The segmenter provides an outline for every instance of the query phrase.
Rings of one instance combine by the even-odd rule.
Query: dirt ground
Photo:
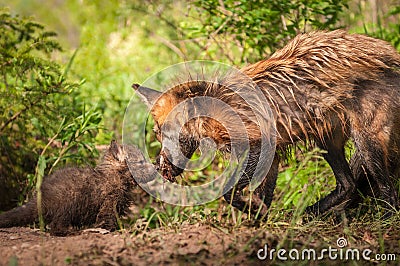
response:
[[[146,202],[146,197],[138,192],[136,202],[131,208],[131,216],[128,217],[137,222],[124,224],[125,230],[111,232],[101,229],[87,229],[79,232],[75,235],[64,237],[52,237],[49,233],[26,227],[0,228],[0,266],[7,265],[11,266],[64,265],[221,265],[400,265],[400,217],[388,222],[367,223],[360,220],[335,224],[329,221],[318,220],[296,224],[292,224],[281,220],[267,223],[260,225],[244,219],[239,225],[229,221],[224,215],[227,211],[223,206],[221,210],[222,217],[217,216],[206,220],[197,218],[190,219],[154,228],[147,227],[146,221],[141,219],[134,219]],[[374,253],[391,253],[396,254],[395,260],[387,262],[370,262],[363,260],[344,260],[340,261],[327,259],[326,253],[324,260],[292,260],[284,261],[276,259],[276,252],[274,262],[270,259],[260,260],[256,254],[267,245],[269,250],[274,249],[313,249],[319,252],[324,248],[337,248],[337,241],[339,237],[345,237],[348,242],[346,248],[356,248],[361,251],[371,249]],[[154,202],[152,206],[157,210],[162,208]]]
[[[109,233],[95,230],[89,231],[84,231],[77,235],[65,237],[54,237],[36,230],[28,228],[12,228],[0,229],[0,257],[0,265],[139,265],[159,265],[172,264],[176,265],[197,264],[210,264],[253,265],[260,263],[250,249],[246,250],[245,245],[253,235],[254,231],[250,229],[232,234],[207,225],[188,225],[180,228],[178,233],[173,230],[155,229],[134,236],[123,232]]]
[[[31,228],[12,228],[0,229],[0,265],[339,265],[381,265],[400,265],[400,250],[399,231],[392,232],[383,238],[393,245],[385,251],[397,252],[396,261],[392,261],[386,264],[380,262],[352,261],[345,260],[340,262],[336,260],[312,261],[271,261],[267,259],[262,261],[257,258],[257,252],[266,245],[277,248],[278,240],[289,236],[277,231],[271,234],[268,230],[247,226],[242,226],[231,231],[211,224],[186,224],[175,230],[171,228],[152,229],[134,235],[127,232],[107,232],[100,229],[85,230],[74,236],[62,237],[55,237]],[[295,236],[295,241],[291,240],[289,248],[302,248],[306,247],[318,249],[325,245],[323,240],[316,239],[306,244],[309,234]],[[368,234],[364,234],[362,239],[353,240],[359,249],[379,246],[379,243]],[[337,248],[336,243],[332,243],[333,247]]]

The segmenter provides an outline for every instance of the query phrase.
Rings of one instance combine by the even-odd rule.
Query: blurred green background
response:
[[[24,0],[0,1],[0,7],[6,16],[2,16],[2,75],[0,83],[1,94],[0,135],[1,146],[0,163],[0,210],[4,210],[21,203],[33,188],[39,173],[37,163],[40,157],[45,160],[45,174],[66,163],[93,164],[98,155],[97,148],[107,144],[112,139],[120,139],[125,108],[134,94],[131,88],[132,83],[142,83],[146,78],[168,66],[185,60],[200,59],[216,60],[240,67],[268,56],[298,33],[315,29],[327,29],[344,28],[352,32],[363,33],[387,40],[400,50],[400,0],[321,0],[223,1],[216,0],[196,1],[166,1],[50,0],[44,1]],[[318,157],[318,151],[310,152],[304,151],[283,165],[278,184],[278,189],[284,197],[284,208],[294,207],[304,200],[303,192],[307,191],[315,197],[325,193],[334,185],[330,168]],[[28,21],[36,21],[44,26],[43,31],[55,32],[58,36],[39,37],[59,44],[44,42],[45,50],[29,49],[30,39],[6,34],[13,30],[3,22],[24,18],[25,36],[32,30],[25,26]],[[40,89],[44,81],[39,81],[43,77],[49,87],[54,86],[58,91],[52,99]],[[52,71],[51,63],[56,63],[53,74],[43,75]],[[27,114],[10,119],[20,112]],[[33,95],[32,88],[37,88],[37,93]],[[32,97],[37,97],[37,102],[31,101]],[[25,108],[34,104],[37,108]],[[16,41],[11,43],[13,37]]]

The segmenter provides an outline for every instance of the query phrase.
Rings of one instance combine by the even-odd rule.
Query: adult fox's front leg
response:
[[[345,157],[345,152],[344,147],[347,140],[343,132],[338,130],[331,135],[335,137],[326,137],[322,144],[321,142],[319,146],[327,151],[323,155],[324,159],[329,163],[336,179],[336,188],[324,198],[312,205],[306,208],[306,212],[316,215],[325,213],[331,210],[335,207],[343,208],[352,197],[356,187],[356,182],[349,165]]]
[[[245,175],[240,178],[238,184],[231,189],[224,195],[224,199],[233,206],[243,212],[249,212],[252,214],[258,214],[258,218],[266,217],[269,208],[271,204],[278,174],[279,159],[279,155],[275,154],[272,164],[266,176],[263,180],[261,184],[255,189],[254,193],[249,200],[245,200],[241,195],[244,188],[249,184],[250,180],[247,176],[248,172],[245,171]]]

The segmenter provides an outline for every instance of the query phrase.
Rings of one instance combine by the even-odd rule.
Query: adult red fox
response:
[[[263,212],[268,208],[271,202],[278,172],[278,164],[286,149],[300,141],[310,146],[315,145],[327,151],[322,155],[332,168],[336,181],[336,188],[328,195],[313,205],[308,207],[307,211],[316,215],[338,208],[347,206],[358,194],[357,190],[372,193],[384,202],[392,210],[399,207],[399,199],[394,182],[400,178],[400,55],[394,48],[384,41],[357,34],[349,34],[341,30],[331,32],[319,31],[299,35],[269,58],[247,66],[239,70],[252,79],[264,94],[274,114],[277,134],[276,144],[277,150],[271,167],[263,182],[254,193],[261,203]],[[168,180],[184,171],[182,165],[176,166],[169,159],[172,151],[165,148],[170,136],[179,131],[180,150],[188,159],[195,152],[201,138],[212,138],[221,149],[230,145],[229,135],[218,119],[202,118],[187,123],[181,128],[177,128],[166,119],[169,112],[180,103],[189,98],[199,96],[206,96],[218,99],[239,111],[241,115],[252,112],[251,108],[228,88],[213,82],[192,80],[176,86],[163,93],[134,84],[133,88],[151,109],[151,113],[155,121],[155,129],[157,136],[163,147],[159,156],[159,162],[162,173]],[[240,179],[236,186],[225,194],[224,198],[234,206],[243,211],[249,210],[247,202],[242,198],[242,191],[248,184],[254,170],[250,165]],[[249,118],[244,121],[247,135],[254,136],[250,140],[250,160],[256,160],[260,154],[257,131]],[[344,147],[350,138],[356,147],[349,164],[345,157]],[[230,86],[241,86],[242,80],[234,75],[229,75],[220,79],[229,79]],[[256,212],[260,206],[251,205],[250,211]]]

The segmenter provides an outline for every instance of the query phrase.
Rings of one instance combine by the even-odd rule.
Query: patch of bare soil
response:
[[[103,234],[98,232],[82,231],[79,235],[64,237],[54,237],[30,228],[14,228],[0,229],[0,257],[0,265],[97,265],[134,265],[177,264],[218,264],[222,263],[241,264],[257,263],[257,260],[251,258],[251,252],[240,252],[252,236],[250,231],[231,234],[207,225],[188,225],[180,228],[178,232],[171,229],[155,229],[134,236],[128,233],[120,232]]]
[[[276,261],[272,262],[268,258],[262,261],[257,258],[258,251],[267,245],[269,250],[283,248],[287,250],[296,249],[301,252],[304,248],[317,250],[317,255],[324,248],[330,246],[337,249],[336,240],[341,234],[338,229],[331,228],[332,232],[325,232],[323,236],[317,234],[318,230],[312,229],[308,232],[297,232],[293,234],[283,229],[270,229],[247,226],[233,227],[229,230],[214,224],[185,224],[176,229],[170,228],[153,229],[134,234],[122,231],[110,233],[102,230],[83,231],[76,235],[65,237],[57,237],[29,228],[14,228],[0,229],[0,265],[167,265],[271,265],[280,265],[286,261],[286,265],[301,264],[308,265],[333,265],[349,263],[353,265],[381,265],[382,261],[369,262],[362,260],[330,260],[325,252],[325,260]],[[361,251],[367,248],[371,248],[374,254],[380,250],[397,254],[397,259],[384,265],[399,265],[400,251],[399,230],[388,230],[381,235],[386,249],[380,249],[379,239],[370,234],[368,230],[360,228],[356,233],[359,237],[348,239],[349,243],[348,248],[357,248]]]

